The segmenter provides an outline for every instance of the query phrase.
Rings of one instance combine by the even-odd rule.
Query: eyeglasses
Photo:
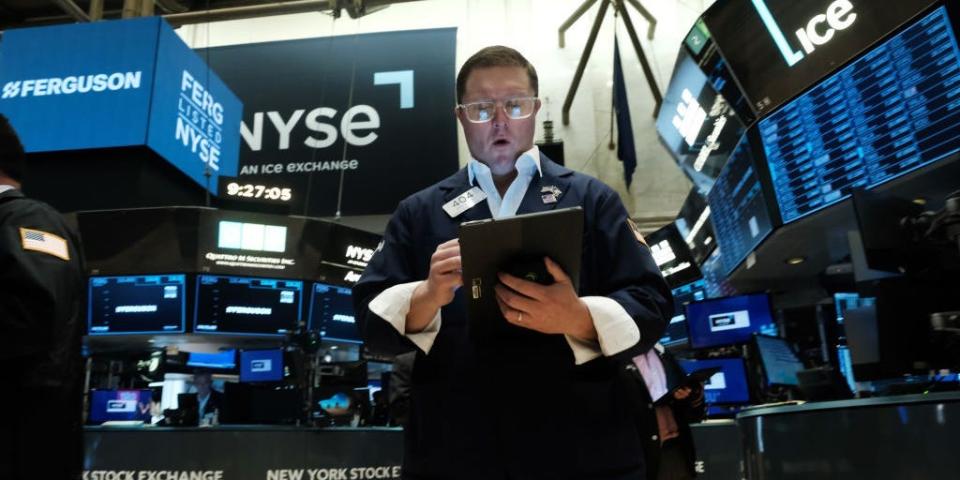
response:
[[[473,123],[485,123],[493,119],[496,113],[496,108],[500,105],[502,105],[507,116],[511,119],[516,120],[525,119],[532,115],[535,109],[538,97],[518,97],[500,101],[481,101],[458,105],[458,108],[465,112],[467,120]]]

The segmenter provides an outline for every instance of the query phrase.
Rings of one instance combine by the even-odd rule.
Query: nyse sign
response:
[[[223,128],[224,116],[223,107],[189,72],[183,70],[176,123],[175,138],[179,140],[197,156],[199,160],[215,171],[219,171],[219,157],[223,140]]]
[[[400,200],[452,174],[458,168],[455,118],[451,113],[455,97],[455,29],[436,29],[252,44],[212,49],[209,59],[213,68],[242,99],[245,111],[240,128],[239,183],[289,185],[302,194],[292,200],[291,207],[312,216],[378,214],[391,214]],[[251,63],[271,66],[263,69],[249,69]],[[328,52],[318,57],[317,51]]]

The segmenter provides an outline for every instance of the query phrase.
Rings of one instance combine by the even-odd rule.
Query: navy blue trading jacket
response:
[[[576,366],[572,351],[563,335],[546,335],[517,327],[517,334],[493,344],[476,343],[468,336],[464,290],[459,289],[453,301],[442,309],[442,326],[428,355],[418,350],[412,376],[411,413],[405,436],[404,478],[517,479],[643,479],[642,435],[635,426],[637,401],[622,368],[630,358],[651,348],[661,335],[672,312],[671,295],[647,247],[640,243],[628,223],[628,215],[615,191],[595,178],[559,166],[541,154],[541,175],[534,176],[517,213],[522,214],[576,206],[584,209],[583,252],[579,296],[606,296],[618,302],[636,322],[642,335],[638,344],[609,358],[604,356]],[[417,348],[367,307],[370,301],[390,286],[427,279],[431,255],[439,244],[457,237],[460,223],[493,217],[485,201],[452,219],[441,206],[471,188],[466,167],[446,179],[401,201],[387,228],[382,249],[375,254],[353,291],[358,325],[370,350],[396,353]],[[556,186],[561,192],[558,203],[545,204],[540,195],[542,186]]]

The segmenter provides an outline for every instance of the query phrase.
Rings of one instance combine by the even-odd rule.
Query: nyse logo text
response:
[[[219,171],[219,163],[223,136],[224,110],[222,104],[216,101],[212,94],[185,69],[182,73],[180,93],[178,99],[178,114],[175,133],[175,139],[180,141],[186,147],[214,172]]]

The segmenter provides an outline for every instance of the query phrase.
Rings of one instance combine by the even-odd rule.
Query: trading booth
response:
[[[960,12],[952,2],[777,2],[718,1],[701,16],[684,40],[656,123],[660,139],[694,185],[674,222],[648,236],[655,259],[673,289],[676,313],[660,343],[680,358],[684,369],[721,368],[704,386],[711,416],[735,420],[743,455],[740,474],[744,478],[935,478],[950,475],[958,466],[947,451],[958,405],[957,292],[960,187],[960,48],[957,41]],[[708,439],[698,439],[697,447],[713,448]]]

